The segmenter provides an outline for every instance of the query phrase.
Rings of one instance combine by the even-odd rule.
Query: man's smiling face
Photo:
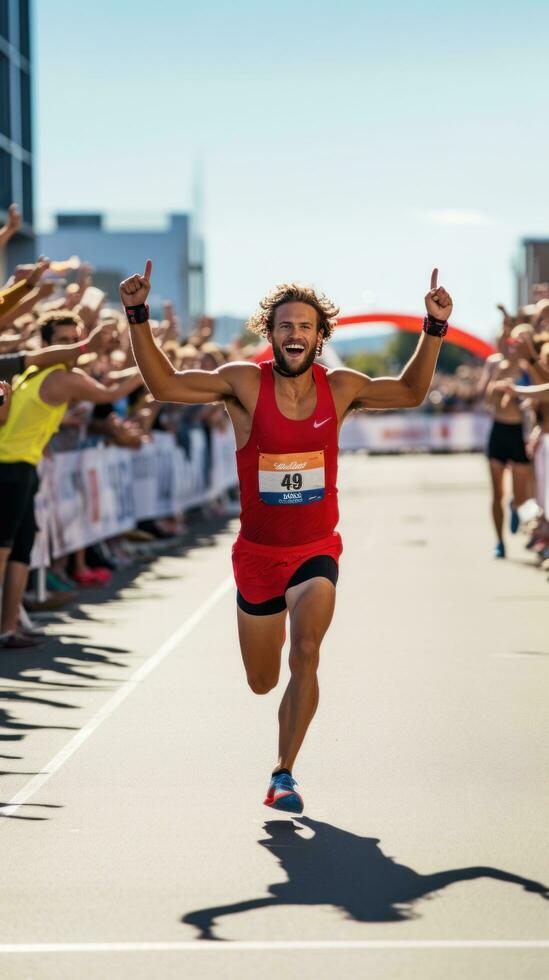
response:
[[[284,303],[277,307],[274,313],[274,326],[267,336],[271,343],[276,367],[283,373],[289,376],[298,376],[306,372],[311,366],[315,358],[318,341],[318,314],[314,307],[302,302],[293,301]]]

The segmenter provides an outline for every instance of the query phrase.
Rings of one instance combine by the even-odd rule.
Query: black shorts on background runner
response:
[[[39,482],[35,465],[24,462],[8,463],[0,462],[0,548],[10,548],[10,559],[29,565],[35,534],[37,529],[34,512],[34,498],[39,486]]]
[[[525,447],[522,423],[510,423],[495,421],[492,426],[487,449],[487,455],[489,459],[494,459],[505,465],[509,462],[522,463],[530,463]]]

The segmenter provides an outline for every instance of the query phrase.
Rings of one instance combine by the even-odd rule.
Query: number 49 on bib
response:
[[[322,450],[312,452],[280,454],[260,453],[258,478],[260,499],[265,503],[271,505],[302,505],[317,502],[323,499],[325,492],[325,477],[324,454]]]

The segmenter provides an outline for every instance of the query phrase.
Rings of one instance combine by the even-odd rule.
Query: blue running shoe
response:
[[[518,513],[514,507],[512,502],[510,505],[510,519],[509,524],[510,530],[512,534],[516,534],[518,530],[520,525],[520,521]]]
[[[264,803],[267,806],[280,810],[298,814],[302,813],[304,807],[303,800],[299,793],[295,790],[296,782],[288,771],[282,771],[273,774],[271,780]]]
[[[499,541],[496,545],[494,551],[494,557],[499,559],[506,558],[505,547],[503,541]]]

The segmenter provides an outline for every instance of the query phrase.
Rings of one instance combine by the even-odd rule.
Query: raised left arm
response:
[[[549,401],[549,383],[536,385],[520,386],[515,384],[511,381],[496,382],[495,387],[497,391],[513,395],[522,398],[527,398],[534,397],[538,400],[544,402]]]
[[[453,306],[451,298],[445,289],[437,285],[438,270],[434,268],[431,279],[431,287],[425,298],[427,314],[423,330],[414,353],[397,378],[370,378],[360,372],[341,368],[329,373],[339,406],[340,417],[351,408],[378,409],[410,408],[419,406],[427,395],[435,369],[442,341]]]

